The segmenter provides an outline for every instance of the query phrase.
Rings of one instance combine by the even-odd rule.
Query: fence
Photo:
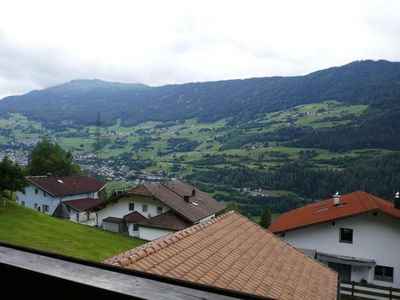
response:
[[[400,289],[395,288],[376,285],[359,283],[357,282],[340,282],[340,295],[347,295],[356,297],[359,299],[369,299],[384,300],[388,299],[392,300],[400,300]]]

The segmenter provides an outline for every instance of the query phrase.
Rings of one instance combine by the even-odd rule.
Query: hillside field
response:
[[[0,209],[0,241],[13,244],[29,247],[95,261],[100,261],[132,248],[142,245],[146,241],[114,233],[105,231],[101,229],[75,223],[65,220],[58,219],[19,205],[12,201],[7,201],[5,208],[2,199]]]

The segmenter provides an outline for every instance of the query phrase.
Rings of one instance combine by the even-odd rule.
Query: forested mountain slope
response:
[[[7,97],[0,101],[0,117],[12,112],[21,113],[34,120],[43,122],[47,127],[64,119],[82,125],[93,124],[97,111],[102,112],[103,122],[108,125],[114,124],[118,118],[127,126],[150,120],[159,121],[171,121],[188,119],[195,117],[202,121],[213,121],[224,118],[231,118],[231,124],[246,121],[265,113],[289,108],[301,104],[319,102],[332,99],[351,104],[367,104],[374,108],[391,108],[400,106],[400,62],[378,61],[358,61],[342,66],[315,72],[305,76],[285,77],[271,77],[184,84],[153,87],[140,84],[127,84],[107,82],[96,80],[76,80],[43,90],[30,92],[24,95]]]

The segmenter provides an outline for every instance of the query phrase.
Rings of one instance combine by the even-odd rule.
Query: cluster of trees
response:
[[[13,163],[6,155],[0,162],[0,199],[5,190],[14,191],[23,191],[27,184],[25,178],[25,170],[17,164]],[[4,206],[6,203],[5,196],[4,198]]]
[[[377,157],[354,161],[348,164],[344,170],[330,169],[319,169],[304,161],[300,161],[287,163],[277,168],[264,171],[244,167],[232,168],[215,168],[205,171],[198,171],[188,176],[189,180],[216,185],[230,185],[237,188],[251,187],[256,188],[261,187],[267,189],[279,189],[292,191],[304,198],[318,199],[330,197],[337,189],[342,193],[351,192],[357,190],[362,190],[389,199],[391,199],[400,186],[400,153],[391,153]]]
[[[199,144],[199,142],[186,138],[171,138],[167,140],[167,149],[172,152],[186,152],[193,151]]]
[[[277,196],[251,196],[229,195],[217,194],[213,197],[220,201],[231,203],[235,203],[235,207],[230,209],[234,209],[246,215],[260,215],[264,209],[268,209],[275,213],[283,213],[290,210],[303,206],[311,201],[307,199],[293,195]]]
[[[0,162],[0,197],[4,190],[17,191],[23,191],[27,184],[25,176],[30,175],[46,175],[50,174],[56,176],[68,176],[82,174],[78,164],[74,163],[72,155],[70,151],[66,152],[60,146],[45,139],[38,143],[31,152],[28,159],[28,164],[26,168],[24,168],[13,162],[6,156]]]
[[[368,109],[365,114],[353,120],[353,123],[345,126],[338,126],[330,128],[320,129],[309,129],[301,134],[296,136],[296,139],[287,143],[288,146],[311,148],[318,148],[327,149],[334,152],[342,152],[354,149],[375,148],[381,148],[395,150],[400,150],[400,134],[398,117],[400,114],[400,109],[384,110]]]

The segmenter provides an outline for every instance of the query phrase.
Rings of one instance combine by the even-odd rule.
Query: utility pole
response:
[[[98,173],[100,167],[100,163],[101,145],[101,125],[100,112],[98,112],[97,117],[96,126],[95,139],[95,143],[94,147],[96,160],[95,161],[95,172]]]

